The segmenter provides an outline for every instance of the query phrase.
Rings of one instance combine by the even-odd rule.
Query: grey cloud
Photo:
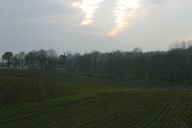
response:
[[[127,28],[124,33],[112,38],[107,36],[105,33],[108,26],[111,27],[109,16],[110,11],[104,7],[113,6],[113,4],[107,4],[102,6],[101,10],[99,10],[97,16],[105,15],[96,19],[100,21],[92,26],[85,27],[79,26],[79,24],[82,18],[79,10],[71,7],[72,0],[1,0],[0,3],[0,53],[9,50],[16,52],[23,50],[29,51],[33,49],[48,48],[53,48],[61,53],[67,50],[70,50],[74,52],[84,52],[94,50],[107,51],[119,49],[124,50],[129,50],[137,46],[141,47],[144,50],[154,50],[158,49],[163,50],[168,48],[169,44],[174,42],[180,37],[192,34],[192,28],[191,24],[192,20],[191,13],[192,15],[192,0],[187,0],[183,1],[179,0],[143,0],[141,12],[133,25],[128,27]]]

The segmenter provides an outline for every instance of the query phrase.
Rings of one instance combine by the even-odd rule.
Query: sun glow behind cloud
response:
[[[79,7],[84,15],[84,19],[81,21],[81,25],[88,25],[93,23],[94,22],[95,14],[98,8],[99,8],[99,4],[105,0],[84,0],[81,2],[74,2],[73,5],[75,7]]]
[[[111,11],[113,11],[114,22],[113,22],[115,25],[112,29],[108,34],[110,36],[114,36],[118,34],[124,30],[130,22],[131,18],[135,16],[138,9],[140,7],[139,0],[117,0],[115,8]],[[72,6],[80,8],[82,13],[83,13],[84,17],[85,18],[81,21],[81,25],[89,25],[93,23],[95,19],[95,15],[97,11],[99,8],[99,4],[107,0],[83,0],[80,2],[74,2]]]
[[[118,0],[116,4],[116,8],[113,11],[113,15],[115,19],[114,23],[115,25],[115,26],[109,33],[110,36],[113,36],[118,34],[122,31],[123,31],[125,27],[129,24],[130,19],[135,16],[138,9],[140,5],[139,4],[139,0]]]

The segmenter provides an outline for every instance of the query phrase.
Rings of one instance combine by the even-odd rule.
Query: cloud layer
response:
[[[104,0],[106,1],[99,0],[94,3],[89,3],[90,0],[86,1],[93,7],[88,9],[90,13],[82,13],[82,10],[71,6],[74,2],[82,3],[75,5],[84,6],[81,0],[36,0],[2,0],[0,3],[0,53],[1,53],[7,50],[18,51],[45,48],[53,48],[61,53],[67,50],[70,50],[76,52],[83,52],[95,50],[108,51],[120,49],[123,50],[129,50],[137,46],[141,47],[144,50],[166,49],[170,44],[180,39],[187,38],[187,39],[191,38],[192,32],[192,28],[191,24],[192,20],[191,13],[192,15],[192,0],[187,0],[183,1],[179,0],[140,0],[140,7],[135,6],[129,7],[128,2],[134,0]],[[112,34],[113,35],[120,32],[116,37],[110,37],[106,35],[110,29],[113,29]],[[80,25],[82,19],[83,19],[82,24],[86,24],[96,22],[90,26],[84,26]],[[137,17],[132,17],[132,13],[136,13]],[[109,6],[111,10],[108,10]]]
[[[114,23],[115,25],[109,33],[110,36],[114,36],[118,34],[125,29],[125,28],[129,23],[132,17],[133,17],[137,14],[136,13],[140,6],[139,0],[117,0],[115,8],[112,10],[114,19]],[[99,8],[99,6],[103,1],[107,1],[105,0],[83,0],[80,2],[74,2],[72,6],[80,8],[81,11],[84,16],[83,17],[85,18],[81,21],[81,25],[89,25],[93,23],[94,23],[95,19],[95,15]]]

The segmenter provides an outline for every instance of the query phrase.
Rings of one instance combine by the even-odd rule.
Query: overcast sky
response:
[[[115,0],[41,0],[0,0],[0,54],[6,51],[11,51],[16,52],[23,51],[27,51],[35,49],[47,49],[52,48],[61,53],[66,51],[79,52],[89,52],[94,50],[103,51],[122,50],[124,51],[131,50],[135,47],[140,47],[143,51],[156,50],[166,50],[170,44],[180,40],[188,40],[192,39],[192,0]]]

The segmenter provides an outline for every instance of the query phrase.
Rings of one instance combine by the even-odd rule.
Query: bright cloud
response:
[[[75,7],[79,7],[84,15],[84,19],[82,20],[81,25],[88,25],[93,23],[94,22],[95,14],[98,8],[99,8],[99,4],[105,0],[84,0],[81,2],[74,2],[73,5]]]
[[[122,31],[123,31],[124,28],[129,24],[129,20],[133,17],[135,16],[137,11],[140,6],[139,4],[139,0],[118,0],[116,4],[116,8],[113,10],[113,14],[115,19],[114,24],[115,22],[115,27],[110,31],[109,35],[112,36],[116,35]]]
[[[125,27],[129,24],[129,20],[134,16],[136,12],[139,7],[139,0],[119,0],[116,2],[116,6],[113,11],[113,15],[115,20],[114,22],[115,26],[114,27],[109,33],[110,36],[112,36],[116,35],[122,31],[123,31]],[[82,0],[82,2],[74,2],[73,5],[75,7],[79,7],[84,15],[84,19],[81,21],[81,25],[88,25],[93,23],[95,18],[95,14],[97,11],[99,7],[99,4],[105,0]]]

